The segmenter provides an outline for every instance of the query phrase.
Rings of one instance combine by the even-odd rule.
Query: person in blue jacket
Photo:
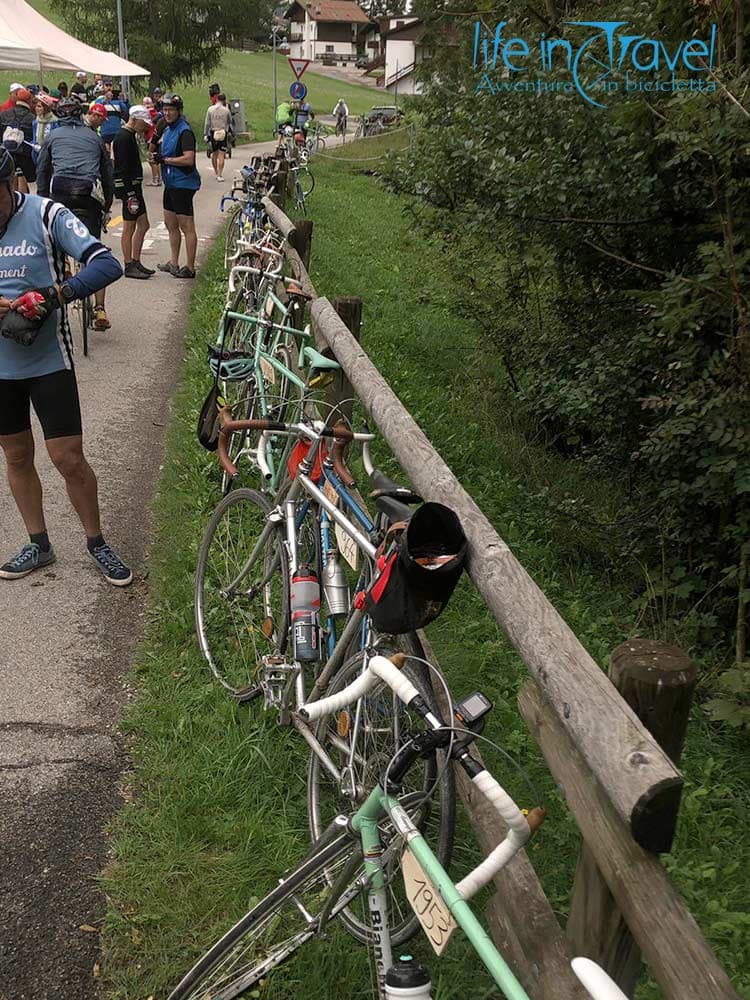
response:
[[[105,144],[107,151],[111,153],[111,144],[120,127],[129,119],[129,104],[122,96],[121,92],[110,86],[105,90],[104,97],[99,103],[103,104],[107,112],[107,116],[101,125],[100,134]]]
[[[169,261],[157,265],[159,270],[169,273],[178,278],[194,278],[197,241],[193,205],[194,195],[201,185],[201,178],[196,166],[196,137],[183,114],[183,102],[181,97],[175,94],[167,94],[163,99],[162,108],[166,126],[161,137],[159,150],[152,155],[152,161],[161,164],[164,189],[163,204],[165,224],[169,234],[171,252]],[[185,243],[186,265],[180,267],[179,262],[182,238]]]
[[[29,542],[0,566],[0,579],[16,580],[56,561],[47,531],[40,480],[35,466],[30,411],[32,405],[40,422],[49,457],[66,482],[67,492],[85,530],[87,550],[107,581],[117,586],[129,585],[134,575],[103,537],[100,520],[97,480],[83,453],[81,414],[66,305],[93,294],[122,276],[122,268],[109,249],[93,236],[68,208],[50,199],[17,191],[14,158],[0,145],[0,448],[4,453],[11,492],[29,535]],[[84,264],[77,275],[65,278],[65,254]]]

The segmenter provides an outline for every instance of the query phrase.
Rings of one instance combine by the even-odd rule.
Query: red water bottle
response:
[[[292,624],[295,660],[303,662],[312,662],[320,659],[320,642],[319,613],[321,604],[320,585],[317,575],[313,569],[305,565],[301,565],[292,576],[291,591]]]

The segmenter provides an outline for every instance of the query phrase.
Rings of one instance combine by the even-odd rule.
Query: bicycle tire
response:
[[[242,569],[266,523],[272,503],[257,490],[240,488],[231,491],[221,500],[212,514],[201,541],[195,575],[194,600],[195,627],[200,648],[214,676],[230,694],[237,696],[254,684],[257,667],[263,656],[283,653],[288,643],[290,596],[288,569],[282,527],[275,526],[266,542],[262,556],[243,581],[243,589],[227,597],[227,589]],[[265,575],[270,578],[261,589]]]
[[[297,176],[297,182],[305,200],[312,193],[315,183],[314,175],[310,172],[309,168],[299,169]]]
[[[402,725],[409,716],[408,711],[385,686],[380,686],[360,701],[355,711],[364,714],[372,709],[377,725],[360,720],[364,732],[370,727],[371,733],[377,733],[377,746],[373,739],[369,750],[367,740],[358,744],[358,755],[365,761],[365,774],[356,776],[362,788],[355,803],[334,785],[332,779],[313,751],[309,757],[307,791],[308,823],[312,841],[316,840],[329,820],[327,812],[349,811],[384,777],[382,773],[395,752],[395,740],[380,735],[388,699],[399,709],[398,725]],[[424,808],[420,825],[442,864],[447,868],[452,852],[455,821],[455,785],[452,768],[443,755],[436,755],[424,761],[424,770],[413,792],[429,791],[439,781],[433,802],[437,799],[437,809]],[[400,911],[399,919],[394,919],[390,931],[394,947],[403,945],[420,930],[418,920],[399,890],[399,881],[389,877],[392,915]],[[363,653],[359,652],[348,658],[332,679],[324,694],[332,694],[349,684],[362,672]],[[340,723],[347,718],[346,713],[338,713],[336,717],[322,717],[315,726],[315,735],[324,747],[333,748],[327,732],[341,739]],[[372,935],[368,925],[348,908],[340,916],[348,932],[362,943],[367,943]],[[432,710],[438,712],[432,688],[425,683],[420,670],[408,660],[403,669]],[[406,653],[412,653],[412,636],[401,637]],[[414,635],[419,652],[415,648],[412,655],[423,655],[421,644]]]
[[[227,269],[231,266],[231,258],[236,254],[238,247],[238,243],[241,233],[241,229],[239,221],[242,211],[242,206],[239,204],[233,206],[227,221],[224,267]]]
[[[321,891],[328,883],[328,875],[333,864],[340,864],[342,880],[345,884],[350,870],[352,882],[357,876],[362,864],[359,844],[345,831],[309,852],[296,869],[249,911],[204,954],[169,995],[168,1000],[208,1000],[219,995],[240,996],[288,959],[315,935],[329,901],[321,902]],[[278,938],[283,934],[285,938],[261,946],[256,957],[249,960],[255,965],[248,969],[245,954],[251,947],[253,933],[259,937],[266,929]],[[302,900],[313,924],[301,919]],[[233,973],[225,967],[233,960],[239,971]],[[344,883],[341,899],[346,898],[346,887]],[[226,977],[233,974],[237,977],[233,982]],[[335,913],[338,901],[334,901],[332,909]]]
[[[223,395],[225,400],[230,406],[234,419],[251,419],[256,415],[257,396],[256,379],[252,376],[242,382],[224,382]],[[245,468],[245,463],[239,464],[243,452],[247,444],[248,434],[244,432],[231,435],[226,449],[232,462],[241,471]],[[221,485],[222,495],[226,495],[236,484],[237,480],[229,477],[222,467],[222,480]]]
[[[79,321],[81,328],[83,355],[87,358],[89,348],[88,339],[88,335],[90,324],[90,314],[89,316],[90,305],[88,297],[79,300],[79,307],[78,311]]]

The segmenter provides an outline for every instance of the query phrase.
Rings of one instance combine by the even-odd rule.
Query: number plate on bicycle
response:
[[[402,856],[402,870],[407,898],[436,954],[440,956],[445,949],[457,925],[448,907],[412,852],[407,847]]]
[[[260,366],[265,380],[274,386],[276,382],[276,372],[272,364],[262,356],[259,358],[260,362]]]

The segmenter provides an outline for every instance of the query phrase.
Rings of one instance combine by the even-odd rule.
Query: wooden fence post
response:
[[[308,219],[301,219],[294,222],[294,229],[289,238],[289,243],[297,252],[306,270],[309,270],[310,257],[311,253],[311,244],[313,232],[313,221]]]
[[[277,163],[275,174],[275,181],[273,194],[270,196],[271,200],[282,212],[285,206],[288,181],[288,164],[286,160],[282,160]]]
[[[334,380],[328,391],[327,402],[334,406],[338,406],[342,416],[347,422],[352,420],[354,391],[343,369],[335,374]],[[355,340],[359,343],[361,336],[362,312],[362,298],[339,296],[333,300],[333,307],[352,334]]]
[[[674,646],[655,641],[634,639],[620,645],[612,653],[609,676],[616,688],[673,761],[678,764],[684,742],[689,714],[697,678],[696,668],[685,652]],[[590,957],[604,968],[628,997],[632,997],[641,972],[641,953],[585,841],[578,859],[567,931],[576,953]]]

